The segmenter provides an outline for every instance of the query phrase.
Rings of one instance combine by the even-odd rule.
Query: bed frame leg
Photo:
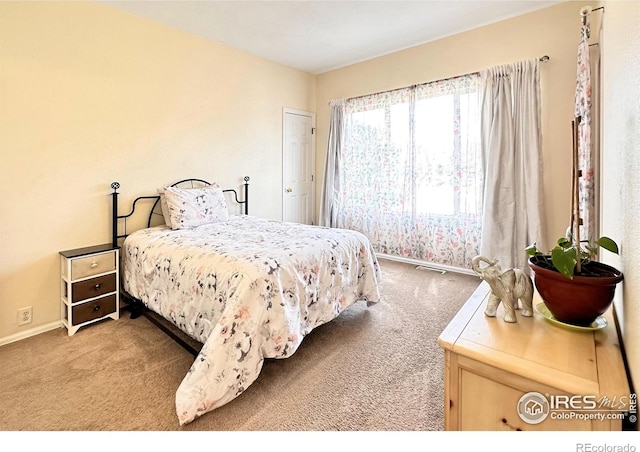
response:
[[[141,309],[140,302],[135,299],[121,289],[121,300],[125,302],[125,306],[122,307],[121,310],[126,310],[130,312],[130,319],[136,319],[142,315]]]

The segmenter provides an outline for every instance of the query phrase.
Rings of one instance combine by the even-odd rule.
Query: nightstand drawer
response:
[[[86,299],[100,296],[112,292],[116,291],[116,273],[110,274],[74,283],[72,289],[72,302],[77,302]]]
[[[90,302],[75,306],[72,309],[72,326],[74,326],[89,321],[102,317],[115,312],[116,310],[116,295],[114,294],[94,300]]]
[[[115,255],[114,251],[109,253],[89,256],[75,259],[71,263],[71,279],[74,280],[115,270],[116,266]]]

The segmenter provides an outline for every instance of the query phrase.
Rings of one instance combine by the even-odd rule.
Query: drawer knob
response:
[[[92,262],[94,263],[91,263],[90,267],[93,269],[94,269],[98,267],[98,263],[96,262]]]
[[[99,290],[101,286],[101,284],[99,283],[95,285],[94,288],[95,290]]]
[[[98,312],[100,309],[100,305],[96,305],[93,310],[94,312]]]

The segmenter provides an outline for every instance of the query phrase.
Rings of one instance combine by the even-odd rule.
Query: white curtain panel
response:
[[[330,116],[328,142],[321,198],[319,217],[319,225],[329,227],[336,227],[337,223],[337,209],[338,193],[340,189],[339,166],[344,133],[344,125],[345,103],[344,99],[339,99],[330,101]]]
[[[528,273],[527,256],[524,250],[531,242],[545,243],[541,223],[543,209],[541,139],[539,60],[534,59],[507,65],[497,66],[481,72],[483,86],[481,118],[481,140],[484,177],[484,198],[480,254],[490,259],[497,259],[502,268],[520,268]]]

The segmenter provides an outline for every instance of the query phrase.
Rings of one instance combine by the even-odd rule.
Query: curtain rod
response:
[[[586,16],[590,14],[595,11],[602,10],[604,10],[604,6],[599,7],[595,8],[592,8],[588,6],[584,6],[586,7],[581,8],[580,13],[581,16]]]
[[[408,87],[403,87],[399,88],[396,88],[363,95],[350,97],[344,100],[349,100],[362,97],[376,95],[391,91],[407,88]],[[472,75],[476,75],[480,73],[480,71],[474,71],[466,74],[458,75],[436,80],[434,81],[444,81],[456,78],[461,77]],[[538,59],[541,62],[546,62],[550,60],[550,58],[548,55],[544,55]],[[431,83],[432,82],[426,82],[422,84]],[[411,86],[418,86],[417,85],[408,85]]]
[[[586,25],[587,16],[591,14],[592,12],[600,10],[604,10],[604,6],[599,7],[595,8],[591,8],[590,6],[586,6],[582,8],[581,7],[580,13],[582,24],[582,25]]]

